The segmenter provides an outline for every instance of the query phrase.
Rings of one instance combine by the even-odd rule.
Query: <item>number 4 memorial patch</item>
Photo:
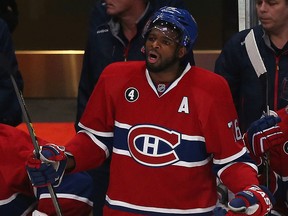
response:
[[[135,102],[139,97],[139,93],[137,89],[133,87],[129,87],[125,92],[125,97],[128,102]]]

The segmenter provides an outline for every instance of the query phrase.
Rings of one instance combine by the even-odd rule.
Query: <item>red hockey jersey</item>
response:
[[[188,65],[182,75],[167,87],[163,85],[155,86],[150,77],[145,67],[145,62],[123,62],[110,64],[102,74],[87,105],[86,109],[79,125],[83,129],[65,147],[74,155],[76,163],[76,171],[94,168],[101,164],[111,153],[110,181],[106,199],[108,208],[105,207],[105,215],[109,215],[116,211],[117,215],[143,214],[148,215],[166,214],[185,215],[211,215],[217,201],[216,184],[216,174],[233,192],[237,192],[252,184],[258,184],[256,175],[257,169],[248,156],[239,132],[237,116],[228,85],[223,78],[213,73],[200,68]]]
[[[269,159],[269,189],[273,194],[277,204],[273,205],[275,210],[283,215],[288,215],[288,168],[287,163],[288,165],[288,118],[287,107],[277,111],[277,113],[281,119],[279,125],[284,134],[284,138],[286,141],[269,149],[268,157]],[[260,181],[263,185],[267,185],[267,177],[265,172],[267,167],[265,167],[263,174],[259,176]],[[254,156],[255,161],[259,162],[260,168],[263,162],[264,162],[264,158]],[[253,158],[253,153],[252,156]]]
[[[46,187],[33,190],[25,168],[25,164],[28,157],[33,153],[33,146],[31,138],[28,134],[21,130],[11,126],[0,124],[0,183],[1,187],[0,192],[0,215],[18,216],[21,215],[31,215],[31,213],[35,208],[49,216],[56,215],[55,209],[51,199],[50,193]],[[62,182],[59,187],[55,188],[63,215],[67,216],[84,215],[88,215],[92,210],[93,203],[91,200],[92,193],[93,193],[92,180],[88,174],[83,172],[73,174],[64,176]],[[42,145],[48,142],[38,138],[39,144]]]

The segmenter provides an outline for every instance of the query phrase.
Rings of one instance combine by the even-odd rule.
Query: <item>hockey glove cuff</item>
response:
[[[283,144],[285,140],[284,137],[283,133],[278,125],[277,124],[282,120],[277,116],[278,117],[272,116],[265,116],[256,121],[251,124],[247,131],[244,135],[244,140],[249,150],[256,156],[261,156],[271,148],[276,145]]]
[[[29,157],[26,165],[26,169],[29,177],[33,186],[38,187],[42,187],[46,186],[50,183],[56,187],[60,184],[65,171],[65,169],[67,162],[67,158],[65,154],[65,148],[61,146],[61,147],[54,144],[48,144],[50,145],[41,146],[39,151],[40,159],[37,159],[34,154]]]

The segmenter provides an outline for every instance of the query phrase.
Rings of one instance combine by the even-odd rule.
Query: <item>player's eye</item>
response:
[[[148,36],[147,40],[151,42],[152,42],[156,41],[156,37],[154,36]]]
[[[165,45],[168,46],[172,45],[174,43],[171,39],[167,38],[162,38],[160,42]]]

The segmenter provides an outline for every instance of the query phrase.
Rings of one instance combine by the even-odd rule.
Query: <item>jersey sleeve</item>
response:
[[[244,143],[242,139],[242,135],[239,128],[237,115],[229,88],[227,82],[221,77],[218,84],[218,88],[214,89],[214,93],[209,106],[204,109],[202,114],[204,119],[202,123],[203,125],[204,135],[208,152],[213,154],[213,169],[222,182],[233,192],[241,191],[246,187],[254,184],[258,184],[257,175],[257,168],[248,154]],[[204,112],[206,112],[206,117],[204,117]]]
[[[111,95],[110,87],[109,83],[107,84],[106,74],[104,70],[87,104],[87,105],[78,125],[80,129],[76,135],[72,140],[67,143],[66,148],[69,152],[73,154],[76,162],[76,166],[75,171],[84,170],[95,168],[102,164],[105,159],[108,158],[112,150],[113,139],[114,117],[113,110],[114,104]],[[94,153],[92,157],[87,155],[92,155],[91,152],[92,152]],[[81,151],[79,151],[79,144],[81,147]]]
[[[25,194],[30,193],[30,186],[29,188],[30,183],[25,167],[25,163],[28,157],[28,156],[32,154],[34,148],[32,143],[31,138],[27,133],[17,128],[8,125],[0,124],[0,155],[1,153],[0,162],[0,173],[3,177],[3,179],[6,183],[9,188],[15,192],[21,192]],[[45,144],[47,142],[39,138],[38,139],[38,144],[41,145]]]

